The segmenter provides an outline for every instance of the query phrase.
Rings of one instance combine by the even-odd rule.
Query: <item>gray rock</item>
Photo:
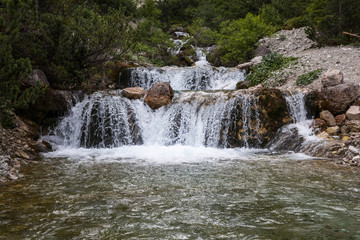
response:
[[[343,74],[340,70],[336,69],[331,69],[324,73],[321,79],[321,80],[323,87],[327,87],[336,86],[344,83],[344,78]]]
[[[335,118],[330,111],[326,110],[321,112],[320,113],[320,118],[324,120],[328,123],[329,126],[336,126],[336,122]]]
[[[36,85],[38,81],[41,86],[48,86],[49,84],[49,83],[45,74],[42,70],[38,69],[34,69],[31,74],[30,77],[22,82],[22,85],[26,87],[36,86]]]
[[[351,145],[350,147],[349,145],[349,149],[352,153],[356,154],[360,154],[360,150],[357,148]]]
[[[350,120],[360,120],[360,106],[351,106],[347,112],[346,113],[346,117]]]

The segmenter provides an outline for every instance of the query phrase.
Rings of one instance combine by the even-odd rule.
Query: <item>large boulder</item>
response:
[[[170,103],[174,95],[174,91],[168,82],[158,82],[153,85],[148,91],[144,100],[149,106],[149,107],[153,109],[157,109]]]
[[[40,86],[49,86],[49,83],[45,74],[42,70],[38,69],[34,69],[29,77],[20,84],[25,87],[30,87],[35,86],[38,84],[40,84]]]
[[[314,99],[316,107],[317,107],[318,111],[325,110],[329,110],[333,115],[344,113],[352,103],[354,103],[360,96],[360,85],[355,83],[344,83],[335,86],[325,87],[327,88],[322,88],[319,92],[315,93]]]
[[[123,96],[129,99],[139,99],[143,97],[145,93],[143,88],[139,87],[130,87],[132,88],[127,88],[123,89]]]
[[[324,73],[321,79],[321,84],[322,82],[323,87],[327,87],[336,86],[344,83],[344,78],[343,74],[340,70],[334,69],[330,69],[330,70]]]

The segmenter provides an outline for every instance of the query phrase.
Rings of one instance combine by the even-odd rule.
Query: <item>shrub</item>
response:
[[[248,13],[245,18],[229,22],[229,21],[222,23],[221,27],[219,44],[221,48],[225,53],[221,58],[222,62],[229,66],[234,66],[240,63],[248,60],[252,58],[255,47],[258,40],[267,35],[269,35],[275,32],[275,28],[272,26],[266,23],[258,16]]]
[[[296,62],[297,58],[291,57],[284,57],[283,55],[276,53],[272,53],[267,55],[263,58],[262,62],[252,67],[251,72],[247,77],[250,86],[254,86],[265,82],[265,81],[273,76],[273,72],[277,71],[289,66],[291,64],[295,62]]]
[[[302,86],[300,85],[306,85],[310,84],[315,80],[318,78],[322,71],[322,69],[317,69],[304,74],[300,75],[296,81],[296,85]]]

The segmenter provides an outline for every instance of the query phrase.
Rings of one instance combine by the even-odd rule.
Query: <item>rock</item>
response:
[[[336,86],[344,83],[344,78],[343,73],[339,70],[335,69],[331,69],[326,72],[325,72],[321,78],[321,82],[323,86],[323,87],[327,87]]]
[[[253,62],[247,62],[245,63],[240,64],[236,67],[240,70],[246,70],[246,71],[250,69],[254,64]]]
[[[344,142],[350,140],[350,137],[349,136],[345,136],[342,138],[342,142],[343,140]]]
[[[17,156],[24,159],[29,160],[30,158],[30,156],[28,154],[21,150],[19,150],[14,154]]]
[[[360,150],[353,146],[349,146],[349,150],[353,153],[356,154],[360,154]]]
[[[336,121],[333,115],[329,111],[325,110],[325,111],[320,112],[320,118],[326,121],[329,126],[334,126],[336,125]]]
[[[39,86],[49,86],[49,83],[45,74],[42,70],[38,69],[34,69],[29,77],[20,84],[26,87],[36,86],[37,82],[41,85]]]
[[[360,155],[358,155],[354,157],[353,156],[352,161],[358,162],[359,164],[360,160]]]
[[[346,115],[344,114],[339,114],[341,115],[337,115],[335,118],[337,126],[338,125],[341,125],[344,121],[345,123],[346,117]]]
[[[351,104],[357,100],[360,96],[360,86],[355,83],[345,83],[340,85],[324,88],[320,92],[314,93],[314,97],[315,105],[320,111],[324,110],[328,110],[333,114],[341,114],[345,112]]]
[[[341,133],[344,134],[348,134],[349,133],[349,129],[348,126],[345,125],[341,127]]]
[[[328,133],[330,135],[337,135],[339,133],[340,129],[338,126],[334,126],[336,127],[330,127],[326,129],[326,133]]]
[[[319,134],[318,133],[317,137],[322,139],[326,139],[330,137],[328,133],[327,132],[323,132]]]
[[[253,60],[252,58],[250,62],[251,62],[255,65],[256,65],[262,62],[263,57],[261,56],[258,56],[254,57]]]
[[[145,93],[143,88],[139,87],[130,87],[132,88],[127,88],[123,89],[123,96],[129,99],[139,99],[144,96]]]
[[[346,119],[345,124],[350,132],[360,132],[360,120],[347,120]]]
[[[323,131],[326,129],[327,125],[326,121],[322,119],[318,118],[314,120],[312,124],[312,127],[315,129],[321,129]]]
[[[157,109],[170,103],[174,95],[174,91],[168,82],[158,82],[153,85],[148,91],[144,100],[149,106],[149,107],[153,109]]]
[[[269,50],[266,46],[262,45],[260,45],[256,48],[255,52],[255,56],[265,56],[272,53],[270,49]]]
[[[347,112],[346,113],[346,117],[350,120],[360,120],[360,106],[351,106]]]

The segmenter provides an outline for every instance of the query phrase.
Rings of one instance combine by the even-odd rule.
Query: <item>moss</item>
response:
[[[318,79],[318,78],[322,71],[322,69],[316,69],[318,70],[311,71],[307,73],[300,75],[296,81],[296,85],[302,86],[300,85],[306,85],[311,84],[314,80]]]

